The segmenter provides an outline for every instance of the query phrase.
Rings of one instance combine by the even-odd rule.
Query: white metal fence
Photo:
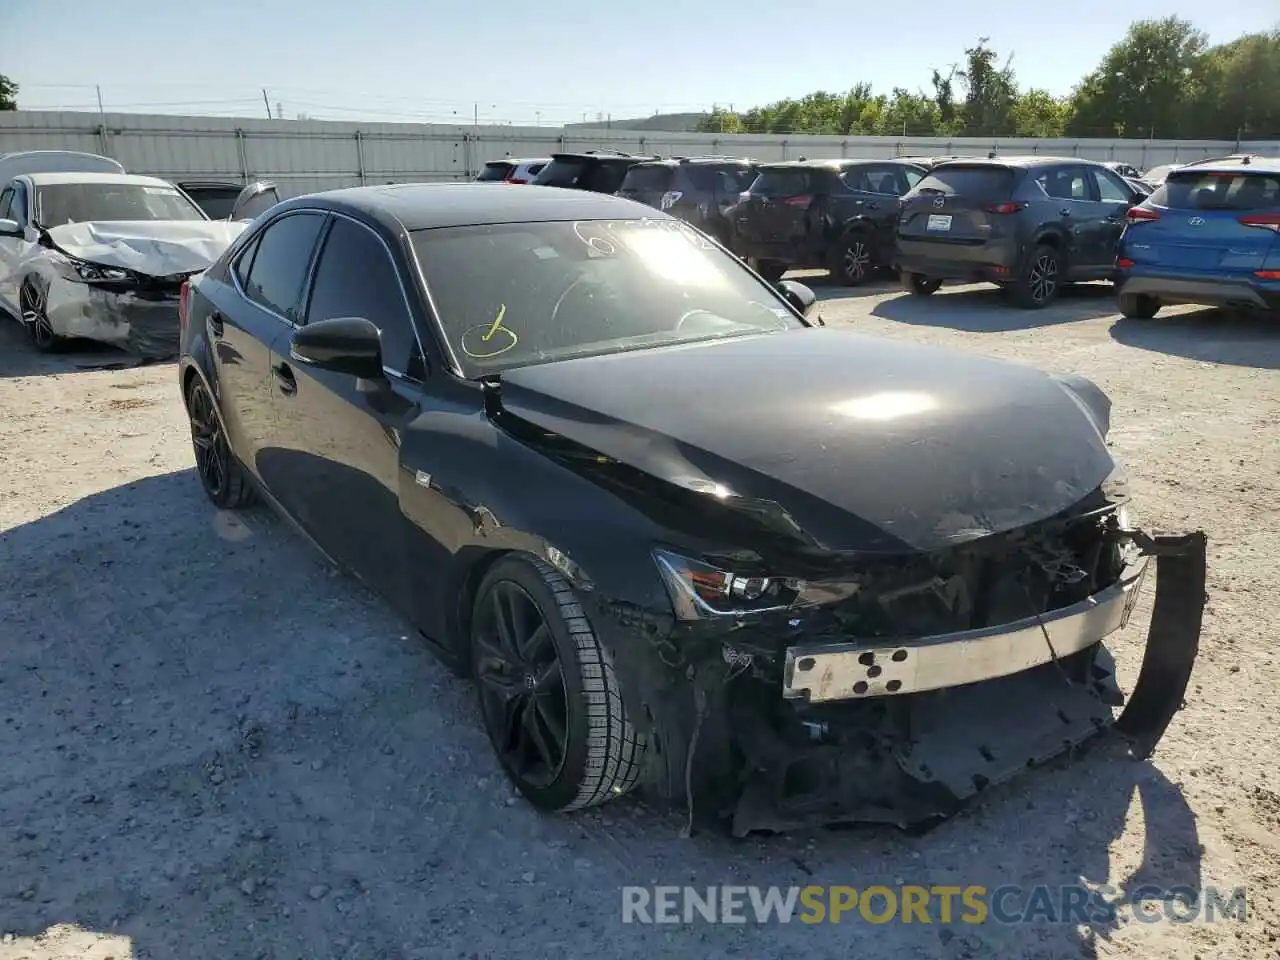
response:
[[[860,137],[692,133],[550,127],[365,123],[76,112],[0,111],[0,152],[33,149],[69,149],[115,156],[129,171],[172,179],[212,177],[245,181],[257,177],[274,179],[284,196],[364,184],[471,179],[490,158],[543,156],[561,150],[610,149],[667,155],[726,154],[770,161],[800,158],[885,158],[902,155],[1029,153],[1125,161],[1141,168],[1241,151],[1280,156],[1280,142],[1065,139]]]

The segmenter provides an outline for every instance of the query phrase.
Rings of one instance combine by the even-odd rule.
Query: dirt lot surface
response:
[[[511,796],[481,731],[469,686],[451,677],[378,599],[325,565],[271,514],[218,515],[200,492],[172,365],[91,371],[111,354],[35,357],[9,322],[0,333],[0,959],[100,958],[737,957],[1130,957],[1280,957],[1280,768],[1277,591],[1280,537],[1280,325],[1190,309],[1148,323],[1118,320],[1108,288],[1078,290],[1040,314],[1007,308],[990,288],[952,288],[920,301],[884,285],[854,292],[820,284],[820,312],[834,326],[1005,357],[1093,377],[1115,399],[1113,443],[1132,471],[1140,519],[1165,530],[1202,526],[1211,536],[1210,603],[1194,687],[1152,762],[1136,764],[1105,744],[1067,768],[1036,771],[921,839],[874,828],[739,841],[704,834],[682,841],[678,821],[629,801],[575,817],[544,817]],[[1083,881],[1134,893],[1140,886],[1248,888],[1249,918],[1209,924],[1140,923],[1125,907],[1114,924],[870,924],[853,914],[837,925],[622,925],[620,887],[627,884],[932,885],[1072,884]]]

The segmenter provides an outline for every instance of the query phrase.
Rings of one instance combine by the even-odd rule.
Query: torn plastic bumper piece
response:
[[[1149,758],[1182,703],[1197,654],[1205,600],[1207,541],[1203,531],[1179,536],[1131,536],[1141,553],[1115,585],[1080,604],[993,631],[972,631],[877,648],[811,647],[789,650],[783,680],[788,699],[836,710],[888,707],[907,718],[908,735],[889,756],[870,757],[851,736],[848,746],[790,748],[744,717],[739,722],[739,740],[758,770],[746,780],[733,812],[733,834],[846,822],[885,822],[912,829],[940,822],[981,791],[1084,745],[1112,728],[1129,740],[1131,757]],[[1114,680],[1114,666],[1101,640],[1128,622],[1146,573],[1148,557],[1155,561],[1157,579],[1156,596],[1141,669],[1124,711],[1116,718],[1112,707],[1124,701]],[[795,769],[813,760],[822,784],[801,797],[788,793]],[[1087,673],[1071,677],[1070,668],[1084,662]],[[947,669],[955,671],[949,685],[943,682]],[[948,638],[953,650],[940,649]]]
[[[48,303],[49,319],[54,332],[58,336],[87,339],[110,344],[140,357],[151,359],[168,359],[178,354],[180,335],[178,313],[180,283],[152,280],[135,288],[112,289],[58,278],[51,283]]]

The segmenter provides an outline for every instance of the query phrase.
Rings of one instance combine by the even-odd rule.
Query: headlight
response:
[[[94,264],[89,262],[72,259],[68,257],[56,263],[63,276],[70,280],[82,282],[118,282],[130,280],[132,275],[128,270]]]
[[[787,609],[797,598],[802,584],[794,579],[739,574],[663,550],[655,550],[654,556],[678,619],[688,621],[724,616],[740,616]]]

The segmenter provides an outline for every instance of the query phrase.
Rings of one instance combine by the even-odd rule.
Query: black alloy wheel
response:
[[[566,811],[600,804],[629,792],[638,780],[647,741],[630,723],[609,653],[596,636],[573,586],[558,570],[536,556],[511,554],[495,562],[477,588],[470,624],[470,662],[486,731],[502,768],[513,784],[534,806],[547,811]]]
[[[21,320],[33,344],[38,351],[46,353],[56,350],[62,339],[56,336],[47,314],[47,297],[42,287],[33,279],[24,280],[20,293]]]
[[[197,472],[207,496],[219,509],[235,509],[246,505],[253,499],[241,466],[231,453],[211,396],[199,377],[193,377],[186,396]]]
[[[506,580],[495,582],[486,593],[487,602],[477,609],[473,628],[475,668],[486,724],[493,737],[501,762],[519,781],[537,790],[544,790],[553,783],[565,765],[568,739],[568,699],[561,665],[550,628],[537,604],[519,584]]]

